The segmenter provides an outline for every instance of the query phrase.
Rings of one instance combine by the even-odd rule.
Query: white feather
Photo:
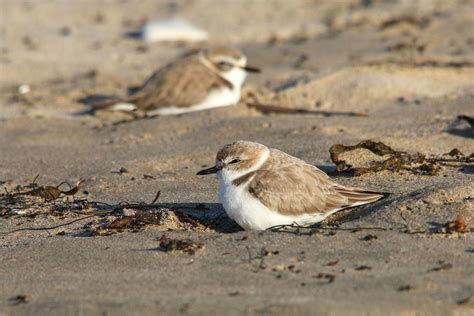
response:
[[[147,23],[141,30],[140,34],[142,39],[148,42],[165,41],[203,41],[207,40],[209,35],[206,31],[195,26],[185,20],[178,18],[156,21]]]
[[[127,112],[135,111],[137,108],[135,104],[129,103],[120,102],[113,105],[110,109],[113,111],[129,111]]]

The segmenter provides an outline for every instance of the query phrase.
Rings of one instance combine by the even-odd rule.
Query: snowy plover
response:
[[[260,72],[257,68],[247,66],[247,58],[239,51],[224,47],[214,47],[180,59],[158,70],[140,87],[138,91],[121,100],[108,100],[95,104],[93,110],[106,109],[120,111],[137,111],[144,112],[149,116],[178,114],[238,104],[241,92],[241,88],[248,72]]]
[[[220,180],[219,196],[227,214],[242,227],[247,230],[263,230],[273,226],[296,224],[306,226],[320,222],[330,215],[340,210],[374,202],[382,198],[384,194],[351,187],[345,187],[336,183],[322,171],[316,167],[276,149],[272,149],[258,143],[243,141],[238,141],[222,147],[217,154],[215,166],[198,172],[198,175],[217,173]]]

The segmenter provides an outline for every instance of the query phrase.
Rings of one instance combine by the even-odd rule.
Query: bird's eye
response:
[[[218,63],[219,65],[220,66],[224,66],[222,67],[227,66],[231,66],[231,64],[230,63],[225,61],[222,61]]]
[[[242,160],[238,159],[235,159],[231,161],[230,164],[235,164],[240,162]]]

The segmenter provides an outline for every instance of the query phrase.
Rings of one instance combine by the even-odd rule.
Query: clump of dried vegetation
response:
[[[459,167],[463,164],[467,164],[474,163],[474,152],[469,155],[465,155],[457,149],[454,149],[448,153],[444,154],[440,156],[428,157],[418,152],[414,153],[409,153],[401,151],[396,151],[389,146],[381,142],[375,142],[370,140],[366,140],[354,145],[349,145],[335,144],[329,149],[331,160],[335,163],[336,167],[335,172],[339,174],[343,173],[358,176],[365,174],[378,172],[386,170],[393,172],[407,171],[417,175],[427,175],[432,176],[436,175],[441,171],[442,167]],[[369,161],[367,166],[359,166],[351,164],[345,156],[357,150],[365,150],[376,155],[380,159]]]
[[[162,229],[181,229],[203,231],[212,230],[212,223],[207,224],[182,211],[181,207],[168,207],[157,202],[161,193],[159,190],[151,203],[130,203],[126,201],[114,205],[102,202],[92,201],[86,197],[86,192],[80,192],[86,182],[80,180],[74,185],[63,182],[55,186],[41,186],[36,183],[37,176],[33,181],[26,185],[17,185],[7,190],[8,183],[4,182],[4,193],[0,193],[0,218],[20,218],[24,217],[33,218],[40,216],[51,216],[61,219],[72,219],[65,223],[49,227],[24,227],[0,234],[8,234],[20,231],[37,230],[50,230],[70,225],[74,223],[88,219],[96,218],[99,219],[88,223],[81,228],[80,235],[97,236],[105,236],[124,231],[137,232],[150,225],[158,226]],[[203,205],[197,205],[196,210],[202,210]],[[68,186],[66,190],[62,190],[62,186]],[[64,234],[64,230],[59,233]]]

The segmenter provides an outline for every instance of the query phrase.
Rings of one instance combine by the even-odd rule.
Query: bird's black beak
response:
[[[259,73],[262,71],[258,68],[249,66],[246,66],[241,68],[248,72]]]
[[[217,173],[220,169],[216,166],[214,166],[200,171],[196,174],[198,175],[204,175],[213,174]]]

